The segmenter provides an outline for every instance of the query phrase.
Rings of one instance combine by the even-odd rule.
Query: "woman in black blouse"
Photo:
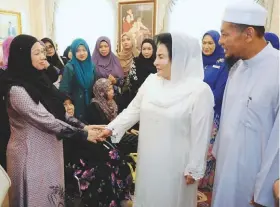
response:
[[[154,40],[150,39],[145,39],[142,43],[141,48],[141,52],[137,58],[136,56],[133,60],[132,67],[126,80],[126,84],[128,85],[129,91],[129,103],[131,102],[137,93],[139,88],[150,74],[155,73],[158,71],[154,65],[154,62],[156,58],[156,52],[157,48],[154,42]]]
[[[130,173],[129,169],[124,156],[116,147],[116,146],[109,142],[93,144],[79,143],[75,140],[71,140],[64,145],[65,149],[66,179],[66,195],[67,205],[70,201],[77,202],[77,197],[73,196],[78,192],[77,183],[75,176],[79,178],[79,186],[81,195],[80,200],[80,206],[106,206],[119,207],[130,199],[129,193],[130,187],[127,182],[128,182],[127,177]],[[93,123],[96,125],[106,125],[117,116],[118,109],[114,99],[114,91],[110,80],[105,78],[101,78],[95,82],[93,89],[94,97],[86,112],[85,119],[87,123]],[[69,115],[73,109],[71,109],[71,104],[65,102],[66,112],[67,110]]]

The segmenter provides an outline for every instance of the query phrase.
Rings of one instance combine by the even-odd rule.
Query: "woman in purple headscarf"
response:
[[[99,38],[98,39],[96,43],[95,49],[92,56],[92,61],[95,63],[96,67],[96,71],[97,79],[102,78],[109,78],[112,83],[115,85],[118,79],[122,79],[124,76],[123,70],[118,59],[113,53],[111,49],[111,43],[108,37],[103,36]]]

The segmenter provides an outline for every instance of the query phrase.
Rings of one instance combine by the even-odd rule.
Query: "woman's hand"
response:
[[[190,175],[186,175],[185,178],[186,185],[189,185],[194,183],[195,181],[195,179]]]
[[[100,132],[100,130],[88,130],[88,135],[87,140],[94,143],[98,143],[96,142],[99,141],[99,137],[98,139]]]
[[[105,129],[106,125],[86,125],[84,128],[85,131],[92,130],[101,130]]]
[[[257,203],[255,203],[254,198],[254,196],[253,196],[251,201],[250,204],[255,207],[266,207],[264,206],[263,206]]]
[[[274,195],[277,203],[279,203],[280,191],[279,193],[280,185],[279,179],[276,181],[275,182],[273,188]]]
[[[46,70],[50,65],[48,61],[46,60],[44,60],[44,66]]]
[[[117,82],[115,77],[114,77],[110,74],[108,77],[108,78],[113,86],[114,85],[117,83]]]
[[[104,141],[109,137],[112,135],[112,131],[108,129],[104,129],[99,135],[98,138],[100,141]]]

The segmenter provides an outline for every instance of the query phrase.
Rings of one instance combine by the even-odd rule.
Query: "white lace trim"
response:
[[[190,164],[185,168],[184,176],[185,175],[190,175],[194,178],[192,179],[199,180],[204,177],[204,173],[205,171],[204,167],[200,167],[196,165]]]

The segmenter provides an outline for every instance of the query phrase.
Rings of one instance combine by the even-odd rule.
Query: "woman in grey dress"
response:
[[[26,35],[20,35],[15,38],[11,44],[8,69],[4,77],[0,80],[1,84],[0,89],[7,101],[7,108],[10,122],[11,134],[7,149],[7,163],[8,173],[11,179],[12,184],[9,196],[10,207],[41,207],[64,206],[64,180],[63,147],[61,139],[67,138],[78,139],[82,141],[94,141],[97,132],[93,128],[95,126],[86,126],[74,118],[69,118],[65,116],[65,111],[63,103],[66,98],[55,88],[50,80],[46,76],[44,68],[44,62],[46,58],[46,53],[43,47],[36,38]]]

